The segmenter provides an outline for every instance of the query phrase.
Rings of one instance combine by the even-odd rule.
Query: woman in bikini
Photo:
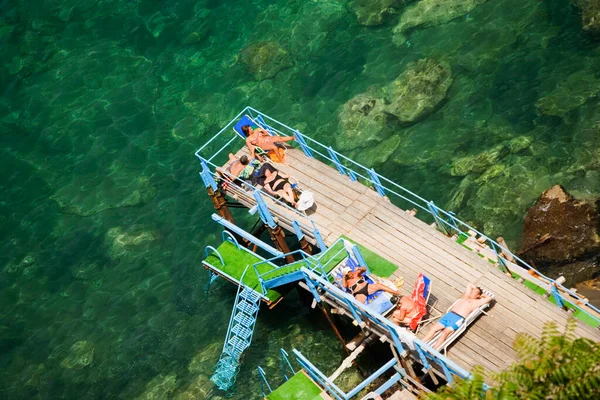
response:
[[[274,195],[279,195],[286,201],[293,206],[296,207],[297,203],[296,203],[293,190],[291,185],[289,181],[289,175],[277,170],[265,169],[265,175],[266,179],[265,179],[263,187],[270,193]]]
[[[249,125],[244,125],[241,129],[246,137],[246,143],[250,151],[251,157],[257,157],[256,151],[256,147],[260,148],[264,151],[274,151],[281,161],[284,157],[284,149],[278,146],[279,143],[291,141],[296,138],[292,136],[288,137],[275,135],[275,136],[270,135],[267,131],[259,127],[259,128],[254,129]]]
[[[394,290],[387,286],[377,283],[368,283],[363,275],[366,271],[366,267],[360,267],[353,271],[348,267],[343,268],[343,274],[342,285],[351,291],[354,297],[361,303],[365,303],[367,296],[381,290],[395,295],[399,295],[399,291]]]

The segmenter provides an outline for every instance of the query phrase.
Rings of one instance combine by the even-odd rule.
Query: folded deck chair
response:
[[[382,290],[379,290],[367,296],[365,304],[373,310],[385,316],[387,314],[394,308],[394,304],[390,300],[392,295]],[[343,286],[343,272],[344,267],[348,267],[354,270],[359,267],[359,266],[353,258],[347,257],[341,262],[330,272],[330,276],[334,279],[334,283],[342,290],[348,294],[352,294],[350,290]],[[382,278],[362,274],[367,283],[371,284],[375,283],[375,279],[379,283],[395,288],[391,282],[387,282]]]
[[[471,312],[465,319],[458,329],[450,334],[442,344],[437,350],[440,352],[446,353],[447,349],[467,328],[478,317],[482,314],[485,313],[485,309],[489,308],[490,303],[485,303]],[[440,330],[432,339],[427,342],[427,344],[433,347],[435,343],[441,334],[443,330]],[[482,288],[482,293],[494,299],[494,294]],[[449,312],[459,300],[457,300],[448,308],[447,312]]]
[[[264,129],[272,136],[277,134],[266,124],[262,118],[254,120],[249,115],[245,115],[234,125],[233,129],[242,139],[246,140],[246,137],[242,131],[242,127],[246,125],[250,125],[253,129],[260,128]],[[255,145],[255,150],[256,154],[262,157],[266,156],[272,161],[278,163],[284,163],[285,159],[285,153],[286,149],[282,144],[281,151],[265,151],[259,147]]]

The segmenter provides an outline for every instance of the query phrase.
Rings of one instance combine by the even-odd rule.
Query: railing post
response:
[[[450,235],[447,228],[444,224],[443,221],[439,215],[438,209],[433,202],[434,201],[429,201],[427,204],[430,212],[433,217],[436,224],[439,230],[443,233],[448,236],[450,236]]]
[[[366,325],[358,314],[354,308],[354,307],[350,301],[346,299],[344,299],[345,302],[349,308],[354,320],[355,320],[356,324],[362,328]]]
[[[264,224],[268,226],[269,228],[274,229],[277,225],[274,220],[271,213],[263,199],[262,196],[258,190],[254,190],[253,195],[257,203],[259,215]]]
[[[332,148],[330,145],[327,149],[328,152],[336,167],[340,174],[345,175],[345,170],[338,158],[336,153]]]
[[[452,374],[446,365],[445,360],[435,359],[442,368],[448,384],[452,384],[453,380]]]
[[[558,306],[564,310],[567,310],[566,305],[565,307],[564,302],[558,290],[557,284],[555,282],[551,282],[551,291],[552,295],[556,302]]]
[[[364,258],[357,245],[353,244],[351,248],[352,250],[352,254],[356,259],[356,260],[359,265],[359,267],[363,266],[367,268],[367,272],[369,272],[368,267]]]
[[[200,163],[201,161],[202,170],[200,173],[201,177],[206,188],[212,188],[213,191],[217,191],[218,187],[218,186],[213,176],[212,172],[204,160],[205,159],[201,159]]]
[[[367,170],[367,171],[371,179],[375,189],[378,193],[382,197],[386,195],[383,186],[382,186],[377,173],[372,169]]]
[[[393,328],[388,327],[388,331],[389,331],[392,338],[392,340],[396,349],[397,349],[398,353],[401,357],[405,357],[406,353],[401,341],[400,340],[398,335]]]
[[[419,345],[419,344],[415,342],[414,344],[417,351],[419,355],[421,363],[423,366],[423,370],[425,371],[429,371],[431,367],[423,351]]]
[[[260,388],[264,399],[265,398],[267,397],[267,393],[265,393],[265,388],[263,385],[263,381],[269,391],[269,395],[272,391],[270,385],[267,380],[266,375],[263,369],[259,366],[258,369]]]
[[[353,170],[349,169],[348,169],[347,173],[351,181],[357,181],[357,177]]]
[[[280,349],[281,361],[282,370],[285,381],[289,380],[289,379],[286,373],[287,369],[286,367],[286,363],[289,368],[294,376],[296,373],[291,364],[289,360],[287,352],[283,349]]]
[[[313,229],[314,227],[313,233],[318,246],[322,251],[326,251],[327,250],[327,246],[324,241],[317,227],[316,227],[313,222]]]
[[[294,130],[295,134],[296,140],[299,145],[306,156],[309,157],[313,158],[314,157],[303,136],[298,130]]]
[[[490,241],[491,246],[497,258],[503,272],[507,273],[508,272],[508,268],[507,267],[506,262],[499,252],[498,253],[497,247],[493,241]]]
[[[310,291],[317,303],[320,303],[321,301],[320,295],[319,294],[316,288],[316,287],[315,283],[309,278],[311,277],[305,276],[305,281]]]
[[[299,224],[296,220],[293,220],[292,223],[294,231],[297,237],[300,244],[302,250],[308,254],[312,254],[312,245],[307,241],[303,232]]]

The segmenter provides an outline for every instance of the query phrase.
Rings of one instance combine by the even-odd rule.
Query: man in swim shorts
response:
[[[440,336],[433,347],[437,349],[441,346],[450,333],[457,330],[463,323],[466,317],[474,310],[482,305],[490,302],[492,298],[485,295],[480,288],[469,282],[462,297],[454,305],[449,312],[442,317],[429,331],[422,339],[425,342],[431,340],[438,331],[443,330]]]

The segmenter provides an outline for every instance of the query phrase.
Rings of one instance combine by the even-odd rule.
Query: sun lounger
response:
[[[480,315],[485,313],[485,310],[489,307],[490,303],[485,303],[471,312],[465,319],[459,328],[451,333],[437,350],[441,352],[446,353],[448,347],[467,329],[469,325],[473,323]],[[432,339],[427,342],[428,345],[433,346],[443,331],[441,329]],[[494,298],[494,294],[486,290],[482,290],[483,294],[492,298]],[[458,300],[457,300],[448,308],[447,312],[449,312],[454,306]]]
[[[434,308],[432,304],[428,309],[429,297],[430,297],[432,284],[430,279],[421,273],[417,277],[413,291],[410,297],[419,309],[419,313],[414,316],[409,325],[410,329],[417,333],[420,327],[442,316],[441,313]],[[424,320],[423,319],[424,315],[429,315],[430,317]]]

